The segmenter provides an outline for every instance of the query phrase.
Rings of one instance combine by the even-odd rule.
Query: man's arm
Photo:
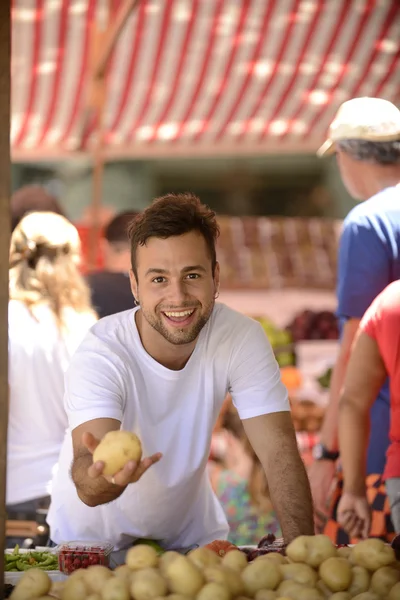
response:
[[[120,421],[113,419],[104,418],[94,420],[84,423],[73,430],[72,435],[74,457],[71,469],[71,476],[75,484],[79,498],[87,505],[92,507],[111,502],[120,496],[128,485],[138,481],[151,465],[159,461],[161,457],[159,453],[144,459],[138,464],[130,460],[113,478],[103,475],[104,463],[100,462],[93,463],[92,455],[98,444],[107,432],[120,429]]]
[[[386,369],[380,354],[377,342],[365,332],[360,331],[357,335],[348,366],[343,389],[340,399],[339,414],[339,441],[344,479],[344,491],[357,496],[365,495],[366,451],[368,443],[369,429],[369,412],[379,391],[387,377]]]
[[[360,322],[359,319],[352,318],[345,323],[344,327],[338,355],[332,374],[329,396],[329,403],[327,407],[320,433],[320,441],[328,450],[333,452],[338,450],[338,414],[340,393],[344,382],[352,345]]]
[[[312,501],[310,488],[305,468],[300,456],[290,412],[277,412],[242,420],[248,438],[262,465],[266,474],[273,504],[281,526],[285,542],[288,543],[299,535],[314,535],[314,530]]]
[[[120,430],[120,422],[115,419],[103,419],[96,419],[83,424],[77,427],[72,431],[73,453],[73,462],[71,468],[71,476],[75,484],[79,498],[88,506],[95,506],[113,501],[122,494],[125,488],[111,484],[105,477],[92,478],[89,474],[93,463],[92,453],[83,442],[84,434],[90,434],[95,438],[100,440],[110,431]]]

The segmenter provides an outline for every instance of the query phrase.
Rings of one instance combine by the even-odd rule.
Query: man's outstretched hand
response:
[[[97,461],[90,466],[88,470],[88,475],[91,479],[95,479],[102,477],[108,481],[108,482],[121,487],[125,487],[131,483],[137,482],[150,467],[162,458],[162,453],[157,453],[149,457],[144,458],[141,462],[130,461],[119,471],[113,476],[104,475],[103,472],[105,464],[101,461]],[[90,433],[87,432],[82,435],[82,443],[92,455],[100,442],[97,438]]]

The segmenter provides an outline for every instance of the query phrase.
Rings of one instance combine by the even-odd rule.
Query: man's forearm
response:
[[[89,452],[85,453],[79,456],[75,457],[71,469],[71,477],[75,484],[79,498],[88,506],[93,507],[111,502],[121,495],[125,488],[109,483],[105,478],[101,476],[95,479],[91,479],[88,475],[88,470],[93,462],[92,456]]]
[[[343,397],[340,403],[339,418],[339,442],[344,481],[344,491],[360,496],[365,494],[366,454],[366,447],[369,434],[369,414],[361,411],[353,404],[349,398]]]
[[[320,433],[320,442],[331,451],[337,451],[339,446],[338,435],[338,423],[339,401],[340,394],[345,378],[347,363],[346,357],[340,353],[333,369],[330,388],[329,399]]]
[[[288,543],[299,535],[314,535],[314,523],[311,491],[305,468],[297,449],[288,444],[283,443],[274,457],[269,457],[266,469],[272,502],[279,520],[285,542]]]

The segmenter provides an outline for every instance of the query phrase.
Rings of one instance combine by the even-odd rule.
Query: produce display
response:
[[[261,541],[253,556],[234,547],[230,548],[224,547],[222,557],[219,539],[208,547],[200,547],[185,555],[172,551],[167,551],[160,555],[151,545],[137,545],[128,550],[125,564],[118,567],[113,571],[102,565],[95,565],[75,571],[63,582],[53,583],[43,570],[33,569],[24,573],[11,594],[11,600],[50,600],[54,598],[65,600],[212,600],[398,600],[400,596],[400,566],[396,559],[394,548],[377,539],[365,540],[353,547],[335,547],[327,536],[299,536],[286,547],[281,541],[268,536]]]
[[[77,569],[86,568],[93,565],[109,566],[109,557],[114,547],[110,544],[101,544],[97,543],[89,544],[84,544],[77,542],[71,542],[57,546],[58,558],[58,567],[61,572],[68,575]]]
[[[283,329],[279,329],[272,321],[264,317],[254,317],[254,319],[260,322],[270,342],[277,361],[281,368],[296,365],[296,357],[294,344],[294,340],[290,332]]]
[[[294,318],[287,328],[295,342],[303,340],[337,340],[339,337],[338,323],[336,315],[330,311],[323,311],[317,312],[309,310],[305,310]]]
[[[18,545],[17,545],[12,553],[4,553],[4,570],[7,572],[12,572],[25,571],[34,568],[38,568],[50,571],[58,569],[58,559],[56,554],[51,552],[41,551],[20,552]]]
[[[305,400],[297,401],[291,401],[291,406],[292,420],[296,431],[305,431],[309,433],[314,433],[320,431],[325,412],[325,408],[311,401]]]
[[[330,366],[317,380],[320,386],[324,389],[329,389],[331,381],[332,373],[333,369]]]

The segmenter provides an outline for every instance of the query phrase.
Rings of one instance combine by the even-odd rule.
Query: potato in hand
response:
[[[100,461],[104,463],[103,475],[113,476],[117,473],[130,461],[134,461],[139,463],[142,457],[142,446],[138,436],[131,432],[120,430],[108,432],[103,438],[93,453],[93,459],[94,463]]]

